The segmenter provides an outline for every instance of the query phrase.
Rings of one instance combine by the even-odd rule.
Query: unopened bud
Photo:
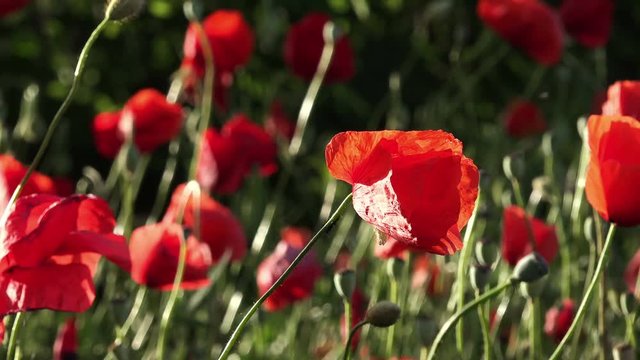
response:
[[[520,177],[521,177],[524,171],[524,165],[520,154],[511,154],[504,157],[502,165],[503,165],[503,170],[505,175],[507,179],[511,181],[515,180]]]
[[[491,273],[492,272],[490,267],[486,265],[481,265],[477,264],[472,266],[469,271],[470,281],[473,288],[478,292],[483,292],[487,285],[490,279]]]
[[[405,263],[402,259],[396,258],[392,258],[387,261],[386,266],[386,271],[389,277],[396,278],[396,279],[402,276],[402,274]]]
[[[476,243],[475,248],[475,252],[476,258],[481,265],[492,266],[500,259],[499,254],[499,248],[496,242],[486,239],[482,239]]]
[[[109,0],[107,6],[105,13],[105,17],[110,20],[123,21],[130,19],[138,15],[142,10],[145,4],[145,0]]]
[[[334,284],[338,293],[342,298],[350,301],[352,295],[355,290],[356,279],[354,270],[347,269],[342,271],[335,273],[334,278]]]
[[[538,298],[542,293],[546,284],[546,280],[543,278],[539,279],[529,283],[524,282],[520,283],[520,290],[523,297],[530,298]]]
[[[418,315],[416,318],[416,328],[418,336],[420,341],[423,346],[431,346],[432,343],[437,335],[438,329],[437,325],[434,319],[425,315]]]
[[[634,349],[630,345],[626,343],[622,343],[615,346],[612,351],[614,360],[632,360],[636,359],[635,353]]]
[[[537,280],[548,274],[549,268],[547,261],[542,256],[536,252],[533,252],[519,260],[512,273],[512,279],[518,281],[529,283]]]
[[[634,295],[630,293],[624,293],[620,295],[620,309],[622,313],[626,316],[628,316],[635,313],[637,308],[637,301]]]
[[[395,304],[389,301],[381,301],[376,304],[367,311],[365,318],[366,322],[376,327],[388,327],[394,325],[398,320],[400,316],[401,311],[399,307]]]

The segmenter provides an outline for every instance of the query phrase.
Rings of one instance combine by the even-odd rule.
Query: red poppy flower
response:
[[[172,290],[179,260],[181,242],[184,236],[184,229],[179,224],[164,222],[139,227],[132,233],[129,244],[132,261],[131,278],[139,284],[164,291]],[[183,278],[179,288],[187,290],[193,290],[207,286],[210,282],[207,275],[212,263],[211,253],[207,244],[201,242],[193,236],[189,236],[186,241],[187,250]]]
[[[4,344],[4,343],[6,328],[3,317],[0,317],[0,345]]]
[[[115,223],[114,217],[105,201],[92,195],[73,195],[64,199],[53,195],[35,194],[19,198],[12,208],[4,228],[0,235],[0,315],[45,308],[59,311],[82,312],[90,307],[95,297],[95,291],[92,278],[101,254],[128,272],[131,264],[127,247],[123,237],[112,233]]]
[[[544,332],[557,343],[559,343],[567,332],[573,321],[575,314],[575,305],[573,300],[569,299],[565,299],[562,303],[560,307],[555,307],[548,310],[545,317]]]
[[[203,193],[200,198],[199,204],[200,208],[199,214],[200,218],[200,241],[206,243],[209,247],[213,264],[217,263],[226,251],[230,251],[231,259],[233,261],[241,260],[245,255],[247,250],[247,243],[242,226],[229,209],[216,201],[209,196]],[[198,214],[197,202],[193,196],[190,195],[185,205],[185,185],[181,184],[175,190],[163,221],[164,222],[175,223],[182,206],[184,206],[183,223],[184,227],[191,232],[191,236],[195,236],[197,232],[195,228],[196,224],[196,218]]]
[[[283,110],[282,105],[279,101],[274,101],[271,106],[269,115],[266,119],[264,125],[265,131],[273,138],[277,138],[279,137],[289,143],[295,133],[296,123],[287,117]]]
[[[533,251],[531,240],[531,234],[535,237],[536,251],[541,255],[550,263],[554,260],[558,251],[558,242],[554,226],[547,225],[542,221],[536,218],[532,218],[525,213],[524,209],[516,206],[510,206],[505,208],[503,213],[502,236],[502,257],[510,266],[515,266],[519,260]]]
[[[359,288],[356,288],[353,293],[351,299],[351,326],[352,328],[361,321],[364,320],[366,313],[369,301]],[[343,314],[340,320],[340,332],[342,340],[345,345],[348,338],[348,332],[345,326],[345,315]],[[351,347],[355,350],[359,344],[360,334],[361,330],[357,330],[352,338]]]
[[[525,100],[514,100],[507,108],[503,116],[505,128],[508,134],[515,138],[520,138],[535,135],[542,133],[547,129],[547,125],[541,110],[532,102]]]
[[[607,93],[607,98],[602,107],[602,115],[610,115],[629,116],[640,120],[640,81],[618,81],[609,87]]]
[[[6,154],[0,154],[0,210],[4,209],[16,188],[28,170],[23,164],[10,155]],[[49,177],[36,171],[34,171],[23,188],[21,195],[27,195],[37,193],[55,194],[58,193],[54,181]]]
[[[253,51],[255,41],[253,31],[244,18],[241,12],[234,10],[218,10],[207,16],[202,23],[203,30],[211,47],[214,62],[215,72],[220,74],[233,71],[238,67],[246,64],[249,60]],[[205,61],[202,46],[195,26],[190,25],[186,33],[183,47],[184,55],[182,66],[191,69],[199,76],[203,76],[205,71]]]
[[[260,174],[266,176],[273,174],[277,169],[277,147],[273,139],[259,126],[251,122],[245,114],[238,114],[228,121],[219,133],[213,129],[208,129],[205,134],[205,139],[198,165],[197,174],[198,181],[205,189],[220,193],[232,193],[238,190],[245,178],[251,171],[254,166],[259,166]]]
[[[624,274],[624,280],[627,286],[628,291],[638,297],[640,296],[636,292],[636,286],[638,282],[638,274],[640,271],[640,250],[638,250],[628,264]]]
[[[466,224],[473,210],[478,190],[478,170],[473,161],[462,154],[462,143],[450,134],[442,131],[376,131],[370,132],[342,132],[332,138],[325,151],[326,162],[330,172],[335,178],[345,181],[353,186],[353,205],[359,216],[382,233],[396,240],[431,253],[443,255],[452,254],[463,247],[459,232]]]
[[[25,7],[30,1],[28,0],[0,0],[0,17],[10,14],[19,10]]]
[[[293,72],[296,75],[306,80],[311,80],[316,72],[320,59],[324,45],[323,29],[325,25],[330,19],[325,13],[314,12],[307,15],[302,19],[296,23],[292,25],[287,34],[284,47],[284,58],[287,65]],[[349,39],[344,35],[336,39],[335,46],[330,65],[325,77],[326,82],[340,82],[347,81],[352,78],[355,72],[354,61],[354,56]]]
[[[277,311],[295,302],[306,299],[311,296],[316,282],[322,274],[322,268],[317,260],[314,252],[310,251],[282,284],[267,298],[263,304],[264,309],[268,311]],[[258,267],[257,272],[257,283],[259,294],[263,295],[284,272],[306,244],[312,236],[308,229],[288,227],[281,232],[281,239],[273,253],[264,259]]]
[[[520,49],[539,63],[545,65],[553,65],[561,59],[563,44],[563,33],[560,21],[554,10],[544,3],[537,0],[479,0],[477,8],[477,12],[480,18],[485,24],[496,32],[513,46]]]
[[[587,47],[598,47],[606,44],[610,36],[614,6],[613,0],[564,0],[560,9],[560,15],[566,32],[577,40],[581,44]]]
[[[591,153],[587,171],[586,186],[586,193],[587,199],[593,208],[606,220],[622,226],[634,226],[640,224],[640,192],[637,185],[640,181],[640,158],[636,155],[640,153],[640,122],[633,118],[622,116],[606,116],[592,115],[588,121],[588,136]]]
[[[110,159],[114,159],[118,153],[124,141],[123,141],[118,132],[118,128],[121,116],[121,111],[114,112],[105,112],[97,114],[94,118],[92,126],[92,131],[94,140],[98,153],[104,157]]]
[[[437,296],[442,295],[445,291],[444,280],[441,274],[440,266],[431,258],[427,255],[420,255],[414,260],[411,284],[413,289],[425,289],[426,293],[431,296]]]
[[[77,357],[77,349],[78,345],[77,340],[77,332],[75,324],[75,318],[69,318],[60,328],[54,343],[53,352],[53,360],[76,359]]]

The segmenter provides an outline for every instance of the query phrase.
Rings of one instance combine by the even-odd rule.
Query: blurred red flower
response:
[[[317,12],[312,12],[307,15],[296,23],[292,25],[287,34],[284,47],[284,58],[287,65],[293,72],[296,75],[306,80],[311,80],[316,72],[320,59],[324,45],[324,40],[323,33],[324,25],[331,19],[325,14]],[[336,40],[333,54],[330,65],[325,77],[326,82],[340,82],[347,81],[353,77],[355,72],[353,51],[349,39],[343,35]]]
[[[533,235],[535,242],[536,251],[550,263],[554,260],[558,251],[558,242],[554,226],[545,224],[545,222],[527,215],[524,209],[516,206],[510,206],[505,208],[503,213],[502,236],[502,257],[510,266],[515,266],[519,260],[533,251],[531,240],[531,236]]]
[[[565,299],[560,306],[549,309],[546,314],[545,319],[544,332],[557,343],[559,343],[567,332],[573,321],[575,314],[575,305],[573,300],[569,299]]]
[[[411,283],[412,288],[417,289],[425,289],[428,296],[438,296],[449,290],[445,288],[445,283],[443,278],[441,275],[441,270],[439,265],[428,255],[424,254],[416,257],[413,264],[413,269]]]
[[[640,192],[637,187],[640,181],[640,122],[634,118],[623,116],[606,116],[592,115],[587,122],[589,145],[591,152],[590,159],[587,170],[586,183],[586,193],[587,199],[593,208],[606,220],[622,226],[634,226],[640,224]]]
[[[93,136],[97,151],[102,156],[109,159],[114,159],[117,155],[123,143],[118,132],[118,128],[121,116],[121,111],[117,111],[113,112],[103,112],[96,115],[93,120],[92,127]]]
[[[26,6],[31,1],[27,0],[0,0],[0,17],[10,14],[19,10]]]
[[[90,195],[73,195],[64,199],[53,195],[35,194],[19,198],[12,208],[5,226],[0,236],[0,315],[32,310],[45,309],[74,312],[82,312],[90,307],[95,297],[95,291],[92,278],[98,262],[102,255],[128,272],[131,265],[126,243],[123,237],[112,233],[115,224],[115,220],[107,203],[100,198]]]
[[[520,49],[539,63],[543,65],[552,65],[558,62],[562,56],[563,44],[563,32],[560,20],[555,11],[543,2],[536,0],[479,0],[477,8],[478,15],[483,22],[515,47]]]
[[[3,345],[4,343],[6,328],[4,321],[4,317],[0,317],[0,345]]]
[[[314,252],[310,251],[282,284],[267,298],[263,304],[264,309],[268,311],[278,311],[297,301],[303,300],[311,296],[316,282],[322,274],[322,268]],[[311,234],[309,230],[303,228],[287,227],[281,231],[281,239],[273,253],[264,259],[257,268],[257,285],[259,294],[263,295],[283,273],[311,238]]]
[[[282,104],[278,101],[274,101],[271,105],[270,112],[264,123],[265,130],[273,139],[279,138],[288,143],[292,138],[294,134],[296,126],[295,122],[288,118],[283,109]]]
[[[362,291],[358,288],[356,288],[353,293],[351,299],[351,328],[352,328],[361,321],[364,320],[366,313],[369,301]],[[348,338],[348,333],[345,327],[345,315],[343,314],[340,319],[340,332],[342,340],[345,345]],[[361,329],[356,332],[352,338],[351,346],[354,351],[359,343]]]
[[[56,337],[53,348],[53,359],[58,360],[77,359],[77,349],[78,345],[77,340],[77,332],[75,324],[75,318],[71,317],[60,328]]]
[[[229,120],[222,128],[220,132],[210,128],[206,131],[201,154],[198,164],[197,175],[198,182],[206,189],[218,193],[232,193],[238,190],[246,177],[255,165],[259,166],[260,174],[266,176],[273,174],[277,169],[277,147],[275,142],[262,128],[255,124],[244,114],[238,114]]]
[[[638,250],[629,262],[624,273],[624,280],[627,286],[628,291],[633,294],[637,297],[640,297],[640,294],[636,294],[638,279],[638,275],[640,271],[640,250]]]
[[[131,275],[132,279],[139,284],[164,291],[172,290],[179,260],[181,241],[186,241],[187,248],[183,278],[179,288],[187,290],[194,290],[207,286],[210,282],[208,278],[208,271],[212,264],[211,253],[207,244],[201,242],[194,236],[190,236],[185,240],[183,226],[174,223],[165,222],[139,227],[132,233],[129,244],[132,264]]]
[[[564,0],[561,6],[560,11],[561,20],[567,33],[573,37],[582,45],[588,47],[597,47],[605,45],[608,42],[611,30],[614,6],[613,0]]]
[[[181,184],[175,190],[162,222],[175,223],[181,209],[184,205],[184,211],[182,223],[191,233],[190,237],[194,237],[198,233],[195,228],[198,214],[198,204],[199,202],[200,230],[201,241],[209,246],[211,256],[213,264],[217,263],[226,251],[230,251],[230,260],[235,261],[241,260],[245,256],[247,249],[247,243],[242,226],[230,210],[202,192],[199,201],[192,195],[185,199],[185,185]]]
[[[640,81],[628,81],[617,81],[608,88],[606,100],[602,106],[602,115],[608,115],[629,116],[640,120]]]
[[[0,154],[0,210],[4,209],[8,203],[13,193],[28,170],[22,163],[15,159],[12,155],[6,154]],[[36,193],[57,194],[57,189],[53,180],[49,177],[36,171],[34,171],[26,183],[22,191],[21,195],[28,195]]]
[[[478,191],[479,172],[473,161],[462,154],[462,143],[450,134],[442,131],[390,131],[342,132],[333,137],[324,152],[330,173],[336,178],[345,181],[353,186],[353,205],[358,215],[385,235],[423,251],[441,255],[452,254],[463,247],[459,232],[466,224],[473,210]]]
[[[504,124],[507,132],[511,137],[520,138],[535,135],[542,133],[548,128],[544,117],[541,111],[536,104],[527,100],[514,100],[509,105],[503,114]]]

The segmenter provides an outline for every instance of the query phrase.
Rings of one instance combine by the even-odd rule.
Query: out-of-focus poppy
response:
[[[617,81],[608,88],[606,100],[602,106],[602,115],[608,115],[629,116],[640,120],[640,81]]]
[[[479,0],[477,7],[477,12],[481,20],[503,38],[515,47],[520,49],[539,63],[545,65],[552,65],[558,62],[562,56],[563,44],[563,32],[560,20],[554,10],[544,3],[538,0]]]
[[[0,210],[4,209],[12,195],[26,173],[28,169],[23,164],[10,155],[6,154],[0,154]],[[49,177],[36,171],[34,171],[26,183],[21,193],[23,196],[37,193],[52,194],[56,194],[57,190],[54,181]]]
[[[0,0],[0,17],[7,15],[22,9],[23,8],[31,1],[28,0]]]
[[[104,112],[97,114],[94,118],[92,125],[92,131],[95,145],[99,154],[104,157],[110,159],[114,159],[118,153],[124,141],[121,138],[118,131],[118,128],[121,116],[121,111],[117,111],[113,112]]]
[[[413,269],[411,281],[412,288],[417,289],[425,289],[427,295],[432,296],[438,296],[442,294],[449,289],[445,289],[446,284],[442,275],[441,277],[441,270],[439,265],[428,255],[422,255],[415,258],[413,265]]]
[[[127,246],[123,237],[112,233],[116,222],[106,201],[91,195],[73,195],[64,199],[53,195],[35,194],[21,197],[12,207],[3,230],[0,234],[0,315],[32,310],[45,309],[73,312],[82,312],[90,307],[95,297],[95,291],[92,278],[98,262],[102,255],[122,268],[129,272],[131,264]]]
[[[215,265],[228,250],[231,261],[239,261],[245,256],[247,249],[247,243],[242,226],[230,210],[202,192],[199,201],[194,201],[198,198],[191,194],[185,200],[185,185],[181,184],[175,190],[162,222],[175,223],[183,205],[184,206],[182,224],[191,233],[190,237],[196,236],[197,232],[196,226],[198,214],[200,218],[200,240],[209,246],[212,261]]]
[[[368,305],[368,299],[360,289],[356,288],[353,293],[351,299],[351,326],[352,328],[361,321],[364,320],[366,312]],[[345,315],[343,314],[340,319],[340,332],[343,342],[345,344],[349,335],[345,326]],[[360,335],[361,330],[358,330],[352,338],[351,346],[353,350],[357,347],[359,343]]]
[[[286,63],[294,74],[306,80],[311,80],[316,72],[321,56],[324,45],[323,29],[325,25],[330,19],[325,13],[314,12],[307,15],[296,23],[292,25],[287,34],[284,47],[284,58]],[[326,82],[340,82],[347,81],[352,78],[355,72],[354,60],[354,56],[349,39],[342,34],[336,41],[331,63],[325,77]]]
[[[77,332],[75,324],[75,318],[71,317],[60,328],[56,337],[53,348],[53,360],[60,360],[77,359],[77,349],[78,345],[77,340]]]
[[[232,193],[238,190],[246,177],[251,171],[254,166],[258,166],[261,175],[266,176],[273,174],[277,169],[277,148],[276,144],[266,131],[254,123],[244,114],[237,114],[225,124],[220,132],[210,128],[206,131],[201,154],[198,164],[197,175],[198,182],[206,189],[218,193]]]
[[[573,300],[569,299],[565,299],[559,307],[555,307],[548,310],[545,317],[545,321],[544,330],[547,335],[552,338],[555,342],[559,343],[567,332],[573,321],[575,314],[575,305]]]
[[[629,262],[624,273],[624,280],[627,286],[628,291],[636,296],[640,298],[640,294],[637,293],[638,275],[640,271],[640,250],[638,250]]]
[[[0,317],[0,345],[4,344],[4,340],[5,336],[6,328],[4,321],[4,317]]]
[[[539,134],[544,132],[547,127],[546,121],[541,111],[536,104],[526,100],[515,100],[508,106],[503,116],[504,125],[507,133],[514,138],[520,138]]]
[[[591,153],[586,176],[586,193],[587,199],[593,208],[606,220],[622,226],[634,226],[640,224],[640,192],[637,187],[640,182],[640,128],[640,122],[634,118],[623,116],[606,116],[592,115],[588,121],[588,136]]]
[[[313,251],[310,251],[282,284],[267,298],[263,304],[264,309],[268,311],[276,311],[282,309],[295,302],[306,299],[311,296],[316,282],[322,273],[322,268]],[[284,272],[306,244],[312,236],[309,230],[303,228],[287,227],[281,232],[281,239],[273,253],[264,259],[257,268],[257,283],[259,295],[263,295]]]
[[[264,126],[266,132],[273,138],[280,138],[287,142],[291,140],[295,131],[296,123],[286,116],[281,103],[278,101],[274,101],[271,105],[269,114],[265,121]]]
[[[578,41],[582,45],[588,47],[597,47],[605,45],[608,42],[611,30],[614,6],[613,0],[564,0],[560,8],[560,16],[566,32]]]
[[[502,257],[510,266],[515,266],[519,260],[535,250],[546,259],[549,263],[553,261],[557,254],[558,250],[558,242],[554,226],[546,224],[540,220],[527,215],[523,208],[515,206],[510,206],[505,208],[503,213],[502,236]],[[533,236],[535,244],[535,249],[533,248],[531,238]]]
[[[336,178],[345,181],[353,186],[353,205],[360,217],[375,227],[380,233],[396,240],[431,253],[443,255],[452,254],[463,247],[459,232],[466,224],[473,210],[478,191],[479,172],[473,161],[462,154],[462,143],[452,135],[443,131],[376,131],[372,132],[342,132],[333,137],[324,152],[330,173]]]
[[[146,225],[136,229],[131,236],[129,244],[132,262],[131,275],[132,279],[139,284],[164,291],[172,290],[179,261],[181,241],[186,241],[186,254],[184,271],[180,288],[187,290],[193,290],[207,286],[210,282],[207,276],[208,271],[212,264],[211,254],[208,245],[199,241],[194,236],[190,236],[185,240],[182,226],[174,223],[165,222],[154,224]]]

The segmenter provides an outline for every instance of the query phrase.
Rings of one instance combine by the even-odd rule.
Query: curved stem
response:
[[[120,345],[126,336],[133,323],[136,319],[139,313],[145,298],[147,291],[147,287],[139,287],[131,310],[128,316],[123,325],[118,332],[115,342],[116,345]]]
[[[349,193],[345,198],[340,205],[329,219],[310,240],[304,248],[300,252],[285,271],[263,295],[248,309],[245,315],[236,327],[218,359],[223,360],[228,358],[234,345],[235,345],[244,329],[254,314],[262,304],[286,279],[318,240],[322,234],[329,231],[349,205],[353,194]]]
[[[578,323],[582,320],[586,313],[586,309],[592,297],[599,279],[602,275],[607,257],[616,229],[616,224],[611,224],[608,231],[603,250],[599,257],[598,263],[593,277],[579,307],[575,317],[569,329],[562,340],[558,345],[551,356],[550,360],[558,359],[564,348],[573,335],[576,330]]]
[[[159,184],[157,193],[149,216],[147,220],[147,224],[155,223],[160,217],[170,189],[171,184],[173,180],[178,160],[178,156],[180,149],[180,144],[181,140],[180,137],[176,137],[169,145],[169,156],[165,164],[165,167]]]
[[[351,350],[350,345],[355,334],[360,328],[369,323],[363,320],[354,326],[349,333],[347,341],[345,345],[344,353],[343,358],[345,360],[349,360],[351,356]]]
[[[85,68],[89,53],[93,45],[110,20],[106,16],[97,26],[91,34],[80,53],[74,73],[74,77],[72,81],[71,87],[66,97],[54,116],[47,130],[34,159],[29,166],[25,174],[19,184],[14,191],[8,203],[3,212],[0,222],[2,224],[6,223],[10,210],[17,199],[20,195],[31,175],[39,165],[43,158],[57,128],[61,121],[63,116],[77,92],[80,80]],[[112,6],[108,6],[107,15],[109,10]]]
[[[478,317],[481,327],[482,336],[483,340],[483,344],[484,360],[491,360],[492,356],[492,346],[490,336],[490,331],[488,321],[488,312],[484,305],[477,307]]]
[[[14,360],[18,352],[16,351],[18,339],[22,328],[23,322],[24,313],[19,311],[14,318],[14,322],[13,323],[9,341],[7,353],[7,360]]]
[[[530,318],[529,328],[530,344],[530,359],[536,360],[541,358],[540,319],[540,304],[539,299],[533,298],[529,298]]]
[[[444,337],[455,323],[463,316],[477,306],[496,296],[509,287],[517,283],[517,281],[510,279],[510,280],[484,293],[482,296],[478,297],[466,305],[447,320],[438,333],[432,345],[428,358],[428,360],[434,359],[436,352]]]

